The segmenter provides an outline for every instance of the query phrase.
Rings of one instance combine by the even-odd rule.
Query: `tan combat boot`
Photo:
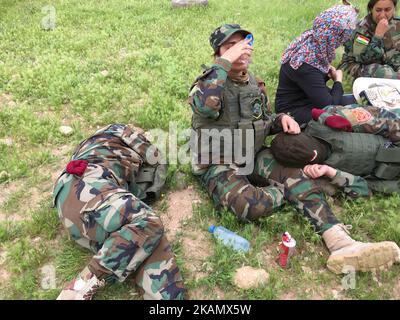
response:
[[[105,285],[105,280],[100,280],[92,273],[90,271],[87,266],[86,268],[78,275],[78,277],[73,280],[69,283],[65,289],[63,289],[57,299],[58,300],[91,300],[93,295],[102,287]]]
[[[356,271],[368,271],[383,270],[391,267],[393,263],[400,262],[400,250],[396,243],[387,241],[376,243],[365,243],[356,241],[350,237],[345,225],[338,224],[333,226],[322,234],[323,239],[331,254],[327,262],[328,269],[337,274],[344,273],[348,267],[352,268]]]

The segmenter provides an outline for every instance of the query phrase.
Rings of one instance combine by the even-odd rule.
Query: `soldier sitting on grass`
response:
[[[263,144],[266,136],[283,130],[289,135],[295,137],[300,132],[297,123],[285,114],[274,115],[268,112],[268,100],[263,82],[257,80],[248,70],[248,62],[252,52],[249,44],[251,40],[244,40],[249,33],[237,25],[223,25],[215,30],[209,38],[215,55],[214,63],[197,78],[190,92],[189,103],[193,110],[192,127],[196,133],[192,140],[192,150],[195,156],[193,171],[207,190],[218,209],[226,208],[232,211],[241,221],[251,221],[271,215],[287,200],[308,218],[317,233],[321,234],[331,253],[328,262],[328,268],[335,273],[343,273],[350,259],[356,270],[365,271],[387,266],[395,261],[399,252],[395,243],[386,242],[378,243],[365,243],[357,242],[348,235],[340,222],[334,215],[321,188],[314,179],[310,179],[301,169],[282,166],[274,158],[270,149]],[[364,187],[364,180],[344,172],[330,170],[324,173],[332,178],[332,183],[354,194],[368,194],[368,189]],[[242,154],[246,154],[246,164],[251,163],[254,168],[249,172],[244,172]],[[250,149],[243,145],[243,135],[247,138],[249,133],[253,144]],[[226,140],[219,136],[224,131]],[[234,152],[235,146],[239,149],[240,153]],[[353,10],[349,5],[347,10]],[[346,17],[352,18],[353,14]]]
[[[345,50],[340,67],[343,70],[349,73],[353,78],[364,77],[399,79],[400,57],[400,52],[399,48],[400,42],[400,19],[394,16],[397,5],[397,0],[370,0],[368,3],[368,14],[362,21],[358,23],[357,27],[351,38],[344,44]]]

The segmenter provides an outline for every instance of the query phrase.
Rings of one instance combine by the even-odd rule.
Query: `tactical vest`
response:
[[[139,169],[136,179],[130,183],[129,187],[129,191],[131,192],[140,199],[147,202],[159,199],[161,195],[161,190],[165,184],[167,175],[167,164],[158,164],[155,166],[151,166],[144,163]]]
[[[325,141],[331,145],[331,153],[325,163],[333,167],[362,177],[375,179],[394,180],[400,178],[400,148],[396,147],[388,147],[392,144],[386,139],[381,136],[365,133],[352,133],[334,130],[316,121],[310,121],[305,131],[310,135]]]
[[[192,126],[196,134],[192,139],[192,150],[199,156],[198,160],[200,164],[223,163],[227,164],[234,163],[239,165],[243,163],[242,157],[248,155],[249,148],[254,156],[262,147],[266,136],[269,132],[272,125],[272,121],[267,115],[267,99],[258,86],[256,80],[252,74],[247,85],[238,84],[227,78],[222,96],[220,115],[216,120],[206,118],[194,113],[192,117]],[[245,137],[246,133],[253,137],[254,141],[254,146],[246,146],[246,142]],[[222,136],[228,139],[221,139]],[[219,141],[219,145],[214,142]]]

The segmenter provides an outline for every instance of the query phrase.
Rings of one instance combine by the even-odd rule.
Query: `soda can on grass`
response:
[[[280,253],[278,259],[278,264],[283,268],[288,268],[289,266],[289,262],[290,258],[294,253],[296,243],[295,239],[291,237],[291,236],[288,232],[284,232],[281,239],[279,251]]]

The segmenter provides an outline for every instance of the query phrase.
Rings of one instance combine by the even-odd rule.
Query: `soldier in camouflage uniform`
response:
[[[400,19],[394,16],[397,4],[397,0],[370,0],[368,4],[368,14],[362,21],[358,23],[357,27],[351,38],[344,44],[345,51],[340,66],[341,69],[349,73],[353,78],[364,77],[399,79],[400,55]]]
[[[192,125],[194,130],[199,135],[191,140],[193,145],[200,140],[199,149],[192,148],[193,153],[197,156],[194,172],[208,188],[210,194],[219,206],[226,206],[233,210],[240,219],[247,220],[253,220],[269,214],[275,209],[282,205],[283,191],[281,187],[271,186],[263,188],[257,188],[249,183],[247,176],[236,174],[240,160],[236,159],[230,161],[220,156],[227,151],[231,152],[229,143],[222,143],[224,150],[220,153],[220,149],[208,152],[208,142],[202,145],[201,141],[206,135],[205,129],[216,129],[218,133],[225,129],[234,128],[250,129],[256,140],[252,150],[261,150],[265,137],[269,134],[283,129],[294,134],[300,132],[298,125],[293,119],[284,114],[274,115],[268,115],[268,101],[263,81],[248,73],[247,69],[252,50],[248,40],[243,38],[251,33],[242,29],[236,24],[227,24],[216,29],[210,36],[210,42],[215,54],[214,64],[198,77],[191,89],[189,97],[189,102],[193,111]],[[254,154],[250,160],[254,166]],[[230,112],[233,108],[237,110]]]
[[[58,299],[91,299],[92,295],[107,282],[123,281],[132,273],[136,273],[135,282],[144,294],[144,299],[182,299],[184,292],[181,275],[167,239],[164,234],[163,225],[160,219],[147,204],[140,200],[154,194],[165,181],[165,166],[157,164],[158,151],[143,135],[127,126],[119,124],[112,124],[98,131],[79,145],[72,156],[72,160],[56,182],[54,190],[54,201],[61,220],[71,236],[78,244],[95,252],[94,256],[78,277],[71,282],[61,293]],[[142,181],[146,181],[147,188],[141,189]]]
[[[335,146],[333,154],[338,153],[331,159],[335,159],[331,164],[338,168],[343,169],[358,175],[366,176],[369,187],[375,192],[394,193],[400,193],[400,110],[390,106],[386,107],[376,99],[373,103],[381,105],[381,107],[374,105],[360,105],[356,104],[344,106],[329,106],[321,110],[314,109],[312,113],[315,121],[310,121],[307,131],[314,136],[323,135],[328,135],[334,145],[338,144],[336,140],[342,141],[340,146]],[[359,159],[356,163],[350,159]],[[345,133],[343,131],[351,132],[351,134]],[[327,128],[327,126],[333,128],[334,130]]]
[[[303,172],[310,177],[315,179],[325,176],[325,183],[327,178],[335,177],[330,183],[334,193],[338,184],[331,183],[337,178],[346,180],[351,185],[353,181],[357,181],[358,190],[347,187],[343,190],[352,197],[371,194],[370,190],[384,192],[400,192],[399,182],[400,176],[400,148],[391,147],[393,143],[400,143],[400,119],[396,115],[383,109],[370,106],[361,107],[357,105],[350,106],[331,106],[322,110],[313,108],[313,119],[309,124],[304,132],[296,136],[292,136],[285,134],[278,134],[272,142],[271,147],[272,154],[281,165],[296,168],[303,168]],[[328,263],[333,269],[340,268],[343,264],[352,266],[357,270],[365,271],[389,267],[394,263],[400,262],[400,250],[395,242],[366,243],[356,242],[343,234],[336,238],[340,233],[339,226],[333,226],[322,235],[331,253]],[[384,140],[383,136],[393,140]],[[343,175],[343,171],[352,173]]]
[[[225,25],[218,28],[211,34],[210,42],[215,54],[214,64],[198,77],[190,91],[189,102],[193,110],[192,125],[195,134],[192,138],[192,151],[194,155],[193,171],[207,189],[218,209],[224,207],[233,211],[240,220],[249,221],[270,215],[287,200],[298,208],[313,225],[315,230],[322,235],[331,253],[327,268],[336,273],[344,272],[343,267],[350,261],[356,261],[354,269],[365,271],[389,264],[391,260],[386,258],[387,252],[393,248],[384,244],[366,244],[357,242],[350,238],[343,226],[334,215],[317,180],[311,179],[300,169],[281,166],[275,159],[270,150],[263,145],[266,136],[282,130],[295,135],[299,133],[296,125],[292,122],[287,127],[287,115],[271,115],[267,108],[267,98],[262,81],[257,81],[247,70],[247,64],[239,70],[237,60],[246,60],[251,54],[247,41],[242,41],[249,32],[241,29],[239,25]],[[228,148],[228,156],[234,148],[225,141],[215,148],[210,145],[216,137],[209,131],[214,128],[218,134],[224,130],[231,132],[239,128],[249,129],[254,136],[254,171],[249,175],[240,174],[241,162],[235,155],[229,159],[224,152]],[[327,175],[333,184],[343,188],[350,196],[369,195],[369,191],[364,179],[336,170],[333,175],[330,169]],[[231,145],[240,144],[237,140],[233,139]],[[229,49],[238,51],[236,56]],[[256,139],[258,134],[262,139]],[[376,250],[383,253],[375,253]]]

